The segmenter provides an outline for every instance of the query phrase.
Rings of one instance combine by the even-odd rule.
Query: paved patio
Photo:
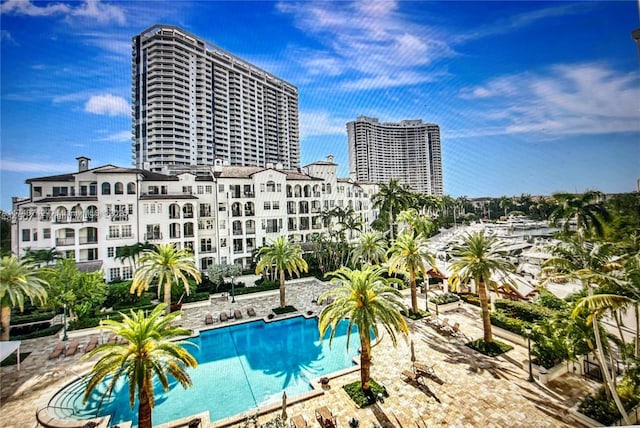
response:
[[[459,337],[443,337],[424,321],[410,322],[411,333],[408,341],[400,340],[396,349],[386,337],[373,350],[372,377],[387,388],[390,396],[381,403],[358,410],[340,386],[359,379],[358,371],[331,379],[328,387],[312,398],[297,402],[291,396],[287,410],[289,416],[301,414],[310,426],[316,426],[314,409],[326,405],[335,415],[339,426],[345,427],[352,418],[359,419],[361,427],[429,427],[436,426],[459,427],[573,427],[582,426],[566,411],[597,385],[578,376],[566,375],[546,387],[527,381],[526,363],[527,349],[520,346],[498,358],[488,358],[463,345],[470,338],[479,338],[482,332],[477,308],[465,305],[455,311],[440,315],[449,317],[451,324],[458,322],[462,333]],[[57,337],[23,341],[22,353],[32,353],[24,360],[20,372],[13,366],[0,368],[0,426],[7,428],[36,427],[35,411],[46,406],[55,392],[91,368],[92,361],[80,362],[80,354],[49,361],[49,354],[57,342]],[[277,290],[250,296],[237,296],[235,304],[218,295],[209,302],[185,305],[180,323],[185,327],[197,330],[253,320],[267,315],[279,302]],[[304,278],[287,285],[287,302],[304,313],[311,311],[316,315],[322,307],[313,302],[329,285]],[[402,371],[411,369],[409,339],[414,341],[417,360],[433,366],[439,381],[426,380],[426,387],[419,388],[403,379]],[[209,313],[216,317],[223,311],[228,312],[235,308],[242,309],[243,319],[205,325],[204,318]],[[272,412],[257,417],[258,424],[271,420],[282,412],[274,406]],[[246,419],[256,414],[255,410],[239,416],[231,426],[243,426]],[[257,314],[253,319],[246,315],[247,307],[253,307]],[[220,427],[221,423],[210,423],[205,416],[205,426]],[[86,343],[89,337],[80,337],[81,343]]]

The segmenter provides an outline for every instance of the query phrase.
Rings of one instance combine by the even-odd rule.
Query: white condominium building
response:
[[[64,257],[73,258],[87,269],[103,269],[107,281],[132,278],[133,272],[131,265],[116,258],[118,247],[144,242],[154,243],[172,243],[180,248],[191,247],[201,269],[205,270],[213,264],[239,264],[246,267],[251,264],[253,251],[283,234],[295,242],[309,242],[314,234],[326,232],[329,225],[324,222],[322,213],[337,207],[352,208],[366,227],[377,217],[369,198],[377,191],[376,185],[356,183],[336,177],[337,165],[330,159],[313,163],[303,168],[285,168],[280,164],[257,167],[229,166],[218,160],[206,174],[183,173],[168,175],[137,169],[107,165],[89,169],[89,158],[78,157],[78,172],[28,179],[30,197],[13,199],[12,252],[22,256],[27,249],[35,250],[56,248]]]
[[[361,116],[357,120],[347,123],[350,170],[356,181],[386,183],[393,179],[398,179],[403,184],[410,186],[413,191],[429,194],[443,195],[442,163],[439,126],[431,123],[425,123],[421,120],[404,120],[399,123],[380,123],[377,118]]]
[[[132,55],[132,107],[133,157],[135,168],[156,172],[192,171],[203,165],[211,166],[216,158],[237,166],[264,166],[268,163],[281,163],[287,168],[298,168],[300,160],[298,109],[298,91],[295,86],[179,28],[166,25],[155,25],[133,38]]]

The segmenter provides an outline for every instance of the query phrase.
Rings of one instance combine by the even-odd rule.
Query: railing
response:
[[[97,238],[94,237],[90,238],[85,238],[81,237],[79,241],[79,244],[97,244],[98,242]]]
[[[246,230],[246,234],[254,234],[256,233],[256,229],[254,228],[247,228]]]
[[[56,238],[56,246],[65,246],[74,245],[75,243],[75,238]]]
[[[233,229],[233,235],[242,235],[242,229]]]
[[[244,213],[245,216],[253,216],[255,215],[255,211],[251,210],[245,210]]]
[[[144,239],[147,240],[151,241],[152,240],[159,240],[163,239],[163,234],[161,233],[145,233],[144,235]]]

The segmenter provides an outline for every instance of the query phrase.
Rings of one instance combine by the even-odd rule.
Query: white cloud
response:
[[[478,129],[476,135],[485,135],[490,128],[496,134],[535,134],[541,138],[565,135],[579,135],[636,132],[640,131],[640,81],[634,73],[623,73],[600,64],[555,65],[544,73],[525,73],[497,78],[481,86],[461,89],[460,98],[477,100],[478,109],[466,114],[484,120],[488,127]],[[470,131],[467,136],[475,135]]]
[[[29,0],[7,0],[0,5],[0,13],[5,14],[23,15],[32,16],[48,16],[58,14],[64,14],[69,13],[71,9],[68,5],[60,3],[48,4],[45,6],[38,6],[34,4]]]
[[[65,164],[61,164],[57,162],[22,161],[18,161],[9,159],[0,159],[0,170],[7,172],[17,172],[60,173],[64,173],[77,168],[77,165]]]
[[[410,17],[402,15],[398,10],[398,3],[392,1],[360,2],[341,3],[339,8],[332,2],[302,3],[280,2],[277,9],[292,16],[297,27],[323,44],[325,48],[314,51],[305,51],[302,55],[296,54],[293,58],[311,75],[321,75],[335,77],[349,76],[350,82],[344,85],[352,89],[372,89],[363,83],[373,82],[377,88],[411,85],[430,80],[429,73],[425,68],[435,60],[454,55],[453,50],[444,42],[439,31],[426,25],[413,22]],[[415,77],[419,74],[423,75],[419,78]]]
[[[59,15],[71,20],[78,19],[88,19],[93,22],[98,22],[102,24],[110,24],[115,23],[121,25],[126,24],[126,17],[122,8],[111,4],[102,3],[100,0],[87,0],[74,7],[75,3],[70,4],[60,3],[47,4],[46,6],[40,6],[41,3],[35,4],[28,0],[7,0],[0,5],[0,13],[4,14],[21,15],[36,17],[54,16]]]
[[[113,94],[105,94],[103,95],[97,95],[91,96],[85,104],[84,108],[85,112],[103,115],[114,116],[130,116],[130,107],[128,103],[124,98],[112,95]]]
[[[132,135],[131,130],[127,130],[125,131],[121,131],[107,136],[99,139],[98,141],[109,142],[131,142],[132,140]]]
[[[326,111],[306,111],[304,112],[300,112],[300,128],[301,138],[323,135],[346,135],[346,123],[349,121],[342,118],[331,117],[330,113]]]
[[[10,32],[6,30],[0,30],[0,41],[2,42],[6,42],[13,45],[18,45],[18,44],[12,36]]]

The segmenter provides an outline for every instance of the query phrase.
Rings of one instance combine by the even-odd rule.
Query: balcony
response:
[[[251,227],[253,228],[246,228],[246,234],[255,234],[256,232],[255,228]]]
[[[254,198],[255,196],[255,192],[244,192],[244,197],[247,198]]]
[[[68,246],[75,245],[75,238],[71,237],[73,238],[56,238],[56,246]]]
[[[145,233],[144,235],[144,239],[148,241],[160,240],[163,239],[163,234],[159,232],[155,233]]]
[[[241,235],[243,234],[242,229],[233,229],[233,235]]]
[[[80,237],[79,242],[79,244],[83,245],[86,244],[97,244],[98,242],[97,237]]]
[[[111,221],[114,222],[124,222],[129,221],[129,215],[126,213],[119,213],[111,216]]]

